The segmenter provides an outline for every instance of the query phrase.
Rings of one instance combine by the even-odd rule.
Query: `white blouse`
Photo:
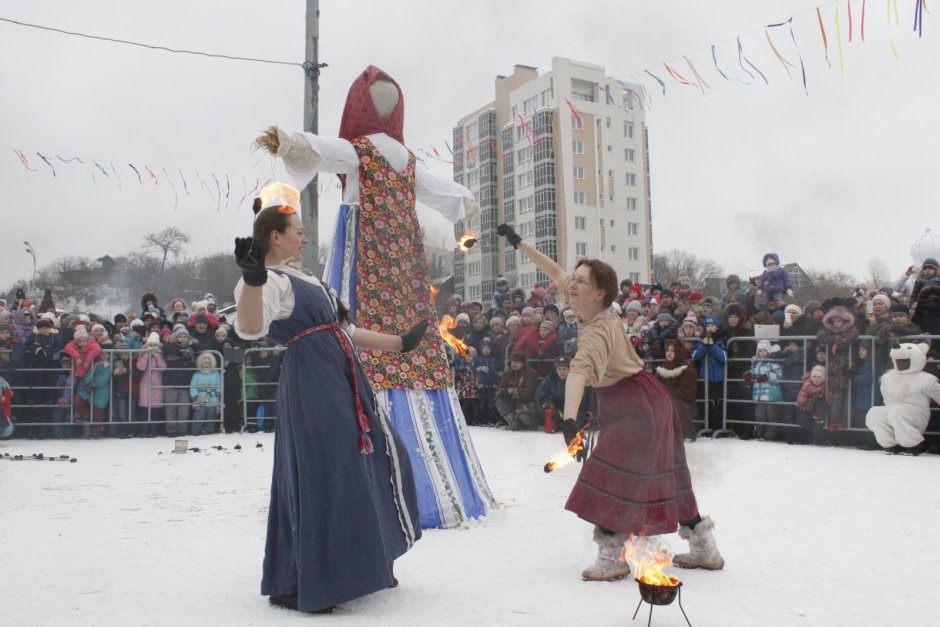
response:
[[[268,268],[268,278],[263,287],[263,322],[262,329],[256,333],[249,333],[241,325],[236,311],[233,327],[239,337],[248,340],[257,339],[267,335],[272,321],[286,319],[290,317],[293,311],[295,300],[292,284],[288,277],[272,271],[274,269],[301,279],[322,289],[336,312],[336,300],[327,286],[314,276],[308,275],[302,271],[290,265],[276,265]],[[238,301],[244,286],[244,279],[239,279],[234,291],[235,300]],[[350,323],[342,323],[341,325],[350,337],[354,337],[356,326]]]
[[[305,132],[303,136],[321,160],[313,169],[302,172],[295,171],[285,164],[287,171],[298,189],[304,189],[318,172],[323,172],[348,175],[350,182],[358,182],[359,159],[355,149],[348,140],[340,138],[328,138]],[[416,183],[415,196],[417,201],[439,212],[452,223],[465,218],[467,211],[476,203],[472,192],[465,187],[445,177],[416,168]],[[398,141],[384,133],[366,135],[394,169],[400,172],[408,166],[409,150]],[[354,205],[359,202],[359,184],[346,184],[343,201]]]

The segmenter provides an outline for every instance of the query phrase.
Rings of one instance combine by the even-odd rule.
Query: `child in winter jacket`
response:
[[[476,380],[478,395],[479,414],[478,419],[478,424],[495,424],[498,420],[498,416],[493,405],[495,397],[495,391],[499,378],[498,362],[493,353],[493,343],[489,338],[485,338],[480,342],[478,355],[474,359],[472,367]]]
[[[761,300],[765,303],[774,301],[777,297],[792,296],[792,283],[788,272],[780,266],[780,261],[777,254],[772,252],[764,255],[762,262],[765,269],[757,281],[758,295],[767,297]]]
[[[77,414],[85,422],[90,412],[92,423],[89,430],[89,434],[93,439],[101,436],[104,428],[102,424],[105,420],[105,411],[110,400],[110,390],[112,375],[112,371],[109,354],[103,352],[98,355],[91,369],[88,370],[79,384],[78,393],[74,400]]]
[[[139,421],[147,424],[141,426],[141,435],[156,436],[158,431],[162,431],[162,424],[159,429],[157,425],[163,422],[164,414],[163,383],[163,372],[166,368],[166,362],[161,349],[161,343],[157,332],[151,332],[148,337],[143,350],[139,355],[136,362],[136,369],[142,373],[139,385],[138,403],[139,407],[138,416]]]
[[[75,381],[72,370],[72,360],[67,356],[62,356],[59,365],[61,371],[57,373],[55,388],[57,395],[54,401],[56,405],[52,411],[52,431],[53,437],[58,439],[70,437],[74,434],[70,425],[72,421],[72,410]]]
[[[818,365],[813,367],[810,373],[804,376],[804,380],[797,397],[797,405],[799,412],[797,416],[797,422],[801,428],[801,434],[798,439],[803,443],[812,442],[817,431],[821,430],[827,421],[832,395],[828,392],[826,383],[827,373],[825,367]]]
[[[66,344],[63,350],[72,360],[75,375],[77,379],[83,378],[94,362],[102,350],[96,341],[90,337],[85,327],[80,325],[75,328],[72,340]]]
[[[455,387],[461,408],[468,425],[476,425],[479,421],[479,395],[474,367],[474,363],[477,357],[477,350],[470,345],[465,356],[456,355],[453,364]]]
[[[782,370],[779,362],[770,359],[772,344],[767,340],[762,340],[757,343],[757,354],[752,363],[751,367],[744,375],[745,382],[752,387],[752,400],[757,402],[754,411],[754,417],[757,424],[755,430],[756,437],[761,440],[773,440],[776,435],[776,427],[767,423],[774,422],[777,409],[772,403],[779,403],[783,398],[780,382],[782,378]]]
[[[214,354],[207,352],[199,354],[196,363],[198,370],[192,376],[189,390],[194,410],[192,420],[191,435],[211,434],[216,431],[213,422],[217,421],[220,413],[220,399],[222,391],[222,382],[221,373],[217,368]]]

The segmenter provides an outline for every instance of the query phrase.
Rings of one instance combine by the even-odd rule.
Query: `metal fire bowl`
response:
[[[679,582],[676,586],[664,586],[649,584],[635,579],[638,585],[642,600],[651,605],[669,605],[674,601],[683,582]]]

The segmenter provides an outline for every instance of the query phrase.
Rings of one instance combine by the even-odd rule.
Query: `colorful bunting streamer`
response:
[[[25,167],[28,178],[28,172],[31,171],[35,172],[38,171],[37,169],[32,167],[24,154],[21,150],[15,149],[14,150],[22,164]]]
[[[114,162],[110,162],[111,170],[115,177],[118,181],[119,192],[122,192],[123,190],[122,180],[118,174],[118,173],[113,163]]]
[[[816,10],[822,37],[823,44],[826,62],[829,69],[831,70],[831,63],[829,59],[828,52],[828,46],[826,33],[824,25],[819,7],[817,7]]]
[[[132,164],[128,162],[128,165],[135,173],[138,177],[138,180],[139,184],[142,184],[142,179],[140,174],[136,167]]]
[[[865,40],[865,22],[866,6],[867,0],[862,0],[862,4],[860,24],[860,37],[863,44]]]
[[[737,44],[739,63],[744,71],[753,79],[755,77],[744,67],[743,63],[746,62],[753,70],[758,73],[767,85],[769,82],[764,74],[744,55],[743,46],[739,36],[737,39]]]
[[[667,64],[663,63],[666,70],[671,76],[681,84],[690,86],[695,87],[695,85],[686,79],[673,69]]]
[[[853,34],[853,30],[852,7],[851,0],[846,0],[847,4],[848,30],[848,43],[852,43]]]
[[[168,174],[165,168],[161,168],[165,178],[168,183],[172,189],[174,194],[174,213],[177,209],[178,205],[178,195],[177,190],[171,179]]]
[[[895,59],[899,60],[899,55],[893,42],[891,31],[891,14],[892,0],[886,0],[888,31],[888,39],[890,48]],[[896,25],[899,25],[899,18],[897,8],[897,0],[893,0],[895,15]]]
[[[923,11],[926,1],[927,0],[915,0],[915,6],[914,25],[913,30],[918,33],[918,38],[922,38],[922,29]]]
[[[750,83],[742,79],[736,78],[733,79],[727,76],[721,69],[718,64],[717,57],[716,49],[716,45],[711,45],[711,50],[713,61],[715,68],[721,76],[727,80],[739,82],[748,86]]]
[[[144,167],[148,173],[150,177],[154,182],[155,186],[159,186],[159,180],[157,176],[155,174],[149,167],[145,165]]]
[[[793,17],[791,16],[787,21],[776,24],[769,25],[768,28],[773,28],[785,25],[788,25],[791,38],[799,59],[803,85],[805,94],[808,95],[807,79],[806,75],[805,66],[798,46],[796,41],[792,23]]]
[[[51,169],[54,177],[56,177],[56,172],[55,168],[50,160],[46,157],[37,151],[36,153]]]
[[[834,21],[836,30],[839,61],[840,77],[844,78],[844,70],[843,53],[841,37],[841,32],[838,7],[836,3]]]
[[[689,67],[691,71],[695,77],[699,87],[703,95],[706,93],[705,90],[706,88],[710,90],[712,89],[702,77],[688,58],[689,57],[684,56],[683,58]]]
[[[221,205],[221,189],[219,180],[214,173],[210,173],[216,185],[216,195],[215,199],[217,203],[217,212],[220,211]]]
[[[188,185],[187,184],[184,176],[182,170],[178,170],[183,184],[184,190],[185,191],[187,195],[191,195],[188,189]]]
[[[663,95],[667,94],[666,93],[666,86],[663,80],[649,72],[649,70],[644,70],[644,72],[650,76],[658,82],[661,87]]]
[[[100,163],[95,160],[93,160],[94,165],[97,167],[106,178],[110,178],[110,174],[107,171]]]
[[[788,77],[792,79],[792,75],[789,68],[791,67],[795,69],[796,66],[786,60],[774,45],[769,32],[768,27],[765,27],[764,32],[769,45],[772,51],[781,63],[788,75]]]

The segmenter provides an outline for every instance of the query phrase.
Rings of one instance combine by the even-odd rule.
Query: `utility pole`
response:
[[[318,80],[321,67],[327,66],[319,63],[318,56],[319,24],[319,0],[306,0],[306,22],[305,51],[304,130],[311,133],[318,133]],[[320,269],[318,259],[318,177],[315,177],[301,193],[302,219],[305,232],[310,244],[305,248],[303,266],[319,277]]]

